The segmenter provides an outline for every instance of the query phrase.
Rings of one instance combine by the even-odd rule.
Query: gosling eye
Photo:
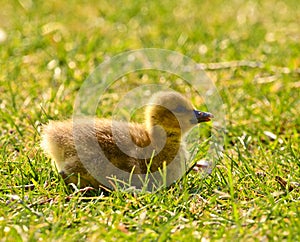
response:
[[[177,113],[182,113],[187,112],[187,110],[184,106],[180,105],[178,105],[173,111]]]

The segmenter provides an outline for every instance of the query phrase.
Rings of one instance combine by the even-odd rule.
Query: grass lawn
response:
[[[131,1],[61,1],[1,0],[0,20],[0,235],[1,241],[204,241],[300,241],[300,35],[300,6],[297,0],[279,1],[275,0],[195,1]],[[216,169],[204,179],[196,173],[190,173],[187,178],[170,189],[151,193],[139,194],[117,191],[105,196],[99,191],[88,194],[77,192],[66,186],[39,146],[41,125],[52,119],[64,119],[72,116],[75,97],[83,82],[98,65],[108,58],[122,52],[147,47],[161,48],[177,51],[205,65],[207,74],[214,82],[223,101],[226,115],[226,125],[223,157],[218,159]],[[100,108],[99,115],[109,117],[122,87],[112,86],[108,93],[107,101]],[[125,80],[126,88],[138,86],[142,75],[131,74]],[[173,77],[163,73],[151,72],[147,75],[173,84]],[[148,83],[156,82],[149,77]],[[191,101],[197,106],[196,100]]]

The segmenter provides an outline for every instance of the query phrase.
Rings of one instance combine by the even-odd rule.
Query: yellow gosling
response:
[[[162,169],[164,165],[167,166],[167,184],[181,177],[184,171],[185,157],[185,149],[182,137],[193,127],[199,123],[210,121],[213,116],[212,114],[195,110],[189,101],[180,94],[175,92],[159,92],[154,95],[146,108],[144,124],[132,123],[97,118],[93,119],[76,119],[75,124],[72,119],[64,121],[51,121],[43,127],[41,146],[46,153],[53,159],[58,170],[67,183],[79,184],[78,178],[80,178],[80,187],[92,186],[96,188],[100,186],[107,186],[106,179],[110,176],[115,176],[121,179],[128,179],[128,177],[118,177],[119,173],[115,171],[119,169],[125,173],[142,174],[146,174],[149,169],[152,174]],[[79,154],[80,151],[85,154]],[[100,146],[101,152],[98,151]],[[109,160],[109,164],[105,161]]]

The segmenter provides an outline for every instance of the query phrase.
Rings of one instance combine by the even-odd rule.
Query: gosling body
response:
[[[100,186],[109,186],[109,177],[115,177],[120,180],[127,181],[132,179],[132,175],[139,175],[144,176],[148,173],[154,174],[159,172],[166,168],[166,177],[167,185],[181,177],[185,169],[186,152],[182,138],[196,123],[209,121],[212,116],[211,114],[194,110],[190,102],[181,95],[174,92],[159,92],[153,96],[145,112],[145,123],[141,124],[95,118],[82,118],[63,121],[52,121],[43,128],[42,139],[41,145],[45,152],[53,159],[58,170],[67,183],[75,183],[81,187],[92,186],[97,188]],[[138,187],[143,186],[138,177],[132,182]]]

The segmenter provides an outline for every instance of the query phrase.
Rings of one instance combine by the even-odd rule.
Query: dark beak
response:
[[[212,117],[213,119],[214,117],[211,113],[205,112],[194,110],[194,113],[197,120],[197,123],[206,122],[211,121]]]

